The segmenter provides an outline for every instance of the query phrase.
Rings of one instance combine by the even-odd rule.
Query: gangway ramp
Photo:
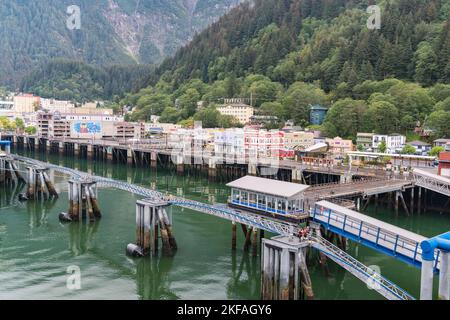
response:
[[[441,176],[422,170],[414,169],[413,174],[415,185],[447,196],[450,197],[450,179]]]
[[[360,280],[365,283],[384,297],[389,300],[416,300],[410,294],[370,268],[366,266],[345,252],[323,238],[317,235],[312,235],[309,240],[312,247],[320,251],[336,263]]]
[[[311,218],[322,225],[326,228],[338,234],[371,248],[399,259],[417,267],[421,267],[422,261],[422,257],[421,242],[428,239],[422,236],[398,227],[354,211],[345,208],[327,201],[321,201],[316,204],[314,209],[311,213]]]

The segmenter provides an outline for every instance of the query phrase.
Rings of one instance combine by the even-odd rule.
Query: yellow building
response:
[[[31,113],[35,112],[40,106],[40,97],[35,96],[31,94],[22,94],[14,97],[13,102],[14,100],[14,109],[13,109],[16,114]]]
[[[314,139],[314,133],[312,132],[296,131],[292,132],[286,132],[284,136],[284,147],[291,150],[303,150],[312,146],[315,144]]]
[[[250,118],[254,115],[254,108],[248,105],[241,103],[232,103],[230,104],[226,104],[216,109],[223,115],[232,116],[237,119],[240,123],[244,125],[250,122]]]
[[[354,151],[354,146],[352,140],[345,140],[339,137],[336,137],[332,139],[326,138],[326,142],[329,146],[329,151],[333,156],[338,157],[345,157],[345,154],[348,152]]]

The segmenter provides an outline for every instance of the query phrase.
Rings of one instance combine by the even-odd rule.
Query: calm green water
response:
[[[230,223],[214,217],[174,207],[171,211],[179,250],[174,258],[157,258],[131,259],[125,255],[125,246],[135,240],[135,196],[122,191],[103,189],[99,191],[103,219],[94,225],[84,224],[61,224],[58,220],[58,213],[67,210],[66,177],[55,176],[57,188],[62,191],[61,197],[54,203],[19,203],[15,200],[11,201],[11,189],[0,187],[0,299],[234,299],[258,299],[260,294],[260,261],[242,252],[243,237],[241,233],[236,254],[231,252],[231,227]],[[179,177],[168,171],[137,168],[121,165],[110,165],[64,157],[37,154],[31,156],[69,167],[142,185],[197,200],[225,202],[229,193],[223,184],[213,183],[204,178],[188,176]],[[330,276],[317,266],[310,266],[315,295],[319,299],[382,299],[379,295],[351,275],[329,261]],[[365,264],[379,266],[383,275],[414,295],[418,297],[420,274],[418,270],[394,259],[352,243],[349,252]],[[396,217],[391,212],[368,212],[378,218],[427,236],[432,236],[450,229],[450,217],[430,213],[412,217]],[[81,271],[81,290],[69,290],[66,286],[68,266],[78,266]]]

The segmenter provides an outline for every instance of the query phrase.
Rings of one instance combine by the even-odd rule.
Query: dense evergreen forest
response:
[[[139,65],[116,65],[105,67],[99,67],[88,65],[82,62],[62,59],[56,59],[38,68],[27,76],[22,80],[21,89],[24,92],[31,92],[42,97],[49,98],[54,98],[60,100],[68,100],[80,103],[95,100],[111,100],[116,101],[127,92],[136,91],[148,84],[150,75],[154,70],[153,66]]]
[[[310,105],[320,104],[330,107],[327,120],[321,128],[331,135],[340,135],[345,138],[354,138],[357,131],[376,131],[382,133],[411,130],[419,121],[436,130],[436,136],[449,135],[450,109],[450,0],[391,0],[375,1],[353,0],[257,0],[237,7],[195,38],[172,58],[166,60],[152,76],[151,85],[137,93],[129,94],[121,103],[138,107],[131,119],[146,119],[150,113],[162,115],[162,121],[175,121],[203,119],[212,125],[222,125],[213,106],[228,97],[251,97],[260,114],[276,115],[282,120],[293,119],[299,125],[308,126]],[[366,11],[368,4],[380,4],[382,22],[380,30],[369,30],[366,25],[369,15]],[[206,110],[195,112],[199,100],[205,101]]]

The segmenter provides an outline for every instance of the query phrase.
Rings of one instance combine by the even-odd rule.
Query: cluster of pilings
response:
[[[305,299],[310,300],[314,299],[314,295],[306,261],[308,247],[308,243],[302,241],[296,237],[288,237],[281,236],[270,239],[263,239],[262,244],[261,296],[262,300],[296,300]]]
[[[13,159],[5,154],[0,154],[0,184],[11,184],[17,182],[21,182],[21,183],[25,182],[25,180],[21,174],[18,166]]]
[[[260,240],[258,241],[258,229],[253,227],[249,227],[241,223],[241,228],[245,238],[244,244],[243,248],[244,252],[250,252],[251,248],[252,255],[256,258],[258,251],[258,242],[261,242],[264,237],[264,230],[260,230]],[[237,224],[234,222],[232,222],[232,250],[236,252],[237,246]]]
[[[97,198],[97,186],[95,181],[90,179],[73,179],[68,182],[69,211],[69,213],[60,213],[60,220],[66,222],[77,222],[81,220],[89,218],[89,221],[94,222],[102,217]]]
[[[36,166],[28,166],[27,169],[27,187],[26,196],[27,200],[46,199],[53,198],[57,198],[58,194],[56,190],[47,173],[49,169],[47,168]]]
[[[129,244],[127,247],[127,254],[134,256],[156,256],[159,250],[159,238],[161,238],[163,255],[172,257],[177,249],[177,244],[174,235],[171,222],[166,210],[168,203],[163,201],[147,199],[136,201],[136,244]]]

